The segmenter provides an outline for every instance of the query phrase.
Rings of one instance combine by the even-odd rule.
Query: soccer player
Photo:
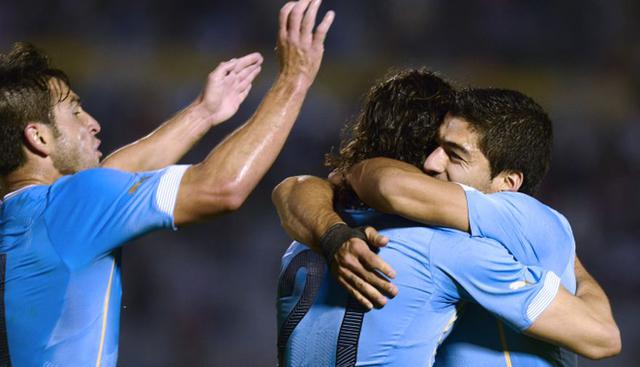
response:
[[[176,227],[237,209],[269,168],[281,149],[320,66],[325,36],[334,18],[330,11],[313,31],[320,1],[304,0],[285,4],[280,13],[278,48],[281,67],[278,77],[253,116],[215,148],[201,163],[190,166],[170,166],[161,170],[129,173],[109,168],[97,168],[100,156],[98,134],[101,126],[82,109],[78,96],[70,89],[66,74],[50,66],[45,56],[27,45],[18,45],[0,59],[0,171],[4,196],[0,211],[0,366],[116,366],[119,312],[121,295],[120,272],[120,248],[126,241],[154,230]],[[187,108],[153,134],[115,154],[105,165],[134,171],[140,167],[156,167],[184,154],[185,145],[156,147],[156,143],[168,140],[167,135],[183,132],[189,144],[198,138],[200,132],[232,115],[246,95],[253,79],[258,72],[261,59],[258,54],[220,64],[210,75],[201,95]],[[159,158],[145,156],[166,148],[167,154]]]
[[[583,295],[591,304],[584,302],[561,289],[548,309],[539,304],[527,308],[527,316],[538,316],[525,321],[526,327],[517,327],[517,320],[507,317],[512,307],[524,307],[529,302],[510,295],[508,290],[521,291],[534,286],[529,279],[516,280],[504,265],[515,266],[510,254],[503,258],[501,252],[484,244],[467,244],[468,240],[451,237],[454,243],[447,243],[447,236],[431,235],[422,228],[385,230],[392,237],[389,247],[381,249],[380,255],[400,271],[395,282],[400,288],[400,294],[382,310],[359,315],[354,322],[355,305],[346,303],[334,284],[318,275],[323,268],[313,261],[309,264],[306,289],[300,298],[295,287],[280,287],[279,314],[283,320],[280,343],[283,360],[292,365],[300,364],[303,347],[298,340],[305,339],[305,345],[312,345],[318,335],[338,340],[336,353],[324,343],[317,349],[307,346],[305,352],[323,355],[330,361],[344,361],[347,354],[351,362],[400,365],[404,363],[419,364],[431,357],[439,338],[447,335],[442,312],[447,314],[456,300],[472,298],[520,330],[566,346],[591,357],[602,357],[619,349],[619,335],[603,292],[595,302],[587,291]],[[333,193],[330,185],[320,180],[307,178],[286,180],[274,193],[274,198],[285,227],[291,235],[308,243],[326,242],[328,237],[340,247],[329,246],[337,255],[329,254],[334,270],[338,264],[338,281],[347,288],[358,288],[368,293],[367,281],[394,294],[385,283],[368,278],[367,270],[380,269],[385,273],[393,275],[387,264],[365,253],[359,259],[355,256],[340,257],[365,243],[349,238],[350,234],[339,229],[341,220],[331,209]],[[434,99],[417,80],[415,73],[392,79],[373,89],[361,116],[352,128],[353,137],[344,144],[340,153],[344,169],[375,154],[408,160],[419,167],[423,161],[413,159],[416,154],[404,146],[399,131],[413,133],[424,119],[430,106],[425,102]],[[543,220],[550,238],[556,237],[560,260],[555,267],[565,283],[571,284],[573,264],[564,260],[574,252],[572,238],[563,217],[544,206],[517,197],[511,198],[510,206],[524,205]],[[477,146],[462,144],[467,148],[475,148],[473,160],[468,158],[459,174],[470,172],[466,182],[482,188],[484,177],[499,190],[513,190],[513,178],[506,172],[495,180],[476,163],[481,156]],[[499,233],[483,220],[477,220],[477,227],[509,242],[507,248],[520,255],[527,255],[527,250],[536,249],[530,241],[545,239],[528,227],[513,230],[510,239]],[[467,345],[467,350],[457,354],[467,359],[451,359],[448,365],[504,365],[507,356],[482,349],[485,345]],[[546,118],[537,105],[521,94],[509,91],[486,91],[494,97],[506,94],[520,117],[534,117],[523,125],[535,126],[539,118]],[[529,340],[522,351],[522,365],[547,365],[564,362],[542,353],[539,345]],[[302,246],[294,244],[284,257],[282,284],[290,284],[293,271],[304,266],[297,258]],[[315,289],[318,298],[296,329],[291,330],[291,318],[300,317],[300,310],[290,305],[299,297],[299,305],[311,301],[308,289]],[[418,224],[400,224],[393,218],[381,218],[371,213],[358,213],[384,228]],[[400,192],[407,178],[394,173],[384,182]],[[357,173],[362,167],[355,167],[347,177],[365,186],[369,177]],[[534,189],[541,176],[528,175],[529,189]],[[548,250],[541,248],[538,255],[551,266]],[[495,106],[496,101],[484,96],[480,107]],[[408,112],[394,120],[394,111],[417,110],[422,113]],[[491,332],[497,328],[494,319],[489,325],[477,324]],[[513,224],[508,209],[499,213]],[[464,288],[463,293],[454,295],[449,288]],[[566,329],[558,330],[556,322],[566,324]],[[353,213],[342,212],[353,223]],[[451,208],[442,206],[437,209],[447,213]],[[368,256],[365,268],[358,264]],[[372,300],[380,305],[384,302],[373,296]],[[548,302],[552,301],[554,293],[547,293]],[[526,266],[522,272],[540,268]],[[573,315],[564,315],[567,308],[572,309]],[[462,221],[466,219],[466,202],[462,202],[465,209]],[[471,242],[481,238],[472,233]],[[469,216],[476,210],[470,203]],[[532,309],[543,314],[530,315]],[[336,328],[335,319],[343,320]],[[360,294],[363,303],[370,302]],[[498,324],[498,332],[506,329]],[[475,203],[484,205],[480,198]],[[429,229],[437,233],[442,229]]]

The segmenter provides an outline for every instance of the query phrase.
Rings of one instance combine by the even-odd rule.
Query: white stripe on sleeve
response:
[[[461,183],[456,182],[452,182],[460,186],[465,192],[468,191],[478,191],[478,190],[474,188]]]
[[[543,287],[534,298],[527,308],[527,316],[531,322],[535,321],[540,315],[551,303],[557,294],[560,284],[560,278],[553,272],[549,271],[545,278]]]
[[[173,218],[173,213],[181,180],[185,172],[191,165],[175,165],[168,167],[160,180],[156,194],[156,203],[159,209]]]

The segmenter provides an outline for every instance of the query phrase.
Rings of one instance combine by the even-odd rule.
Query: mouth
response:
[[[103,154],[99,149],[100,145],[101,145],[101,141],[99,140],[97,140],[94,148],[99,158],[100,158],[104,155]]]

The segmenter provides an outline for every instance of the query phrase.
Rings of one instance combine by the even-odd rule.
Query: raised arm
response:
[[[382,212],[396,214],[418,222],[433,225],[454,228],[464,231],[469,231],[469,223],[467,203],[464,191],[460,185],[436,179],[425,174],[415,167],[407,163],[387,158],[372,158],[355,165],[349,170],[345,177],[360,199],[372,207]]]
[[[292,238],[309,246],[314,250],[327,256],[330,263],[331,271],[336,280],[360,303],[368,308],[385,306],[387,300],[386,296],[395,296],[398,292],[395,286],[378,275],[377,270],[391,278],[395,278],[395,271],[370,249],[366,242],[348,227],[334,210],[333,204],[334,188],[328,181],[312,176],[288,177],[273,190],[272,198],[284,229]],[[367,241],[375,246],[384,246],[389,240],[385,237],[379,235],[372,227],[367,227],[365,233]],[[334,252],[325,250],[327,246],[336,250]],[[332,253],[328,257],[327,252]]]
[[[237,209],[244,201],[275,160],[281,149],[297,117],[307,92],[316,76],[322,60],[325,36],[334,18],[334,12],[328,12],[314,33],[313,28],[320,1],[301,0],[297,2],[289,2],[281,9],[278,42],[278,52],[280,57],[281,69],[278,77],[253,116],[242,126],[232,133],[207,156],[204,161],[189,168],[182,179],[174,213],[175,224],[185,224],[228,211]]]
[[[527,334],[545,341],[565,347],[591,359],[600,359],[617,355],[621,350],[621,341],[620,332],[613,316],[607,296],[599,285],[576,258],[575,266],[577,285],[576,295],[573,296],[561,286],[556,297],[546,310],[540,315],[526,332]]]
[[[238,59],[232,59],[221,64],[209,74],[207,82],[201,93],[191,104],[164,123],[150,134],[116,151],[103,160],[101,166],[131,172],[156,170],[177,162],[213,127],[227,120],[237,112],[239,106],[244,100],[250,91],[253,81],[261,70],[262,56],[258,53],[253,53]]]

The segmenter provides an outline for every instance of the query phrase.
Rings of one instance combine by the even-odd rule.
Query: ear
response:
[[[506,191],[517,192],[522,185],[524,180],[524,176],[522,172],[518,171],[503,171],[493,178],[492,182],[492,186],[493,192]]]
[[[33,153],[43,157],[49,156],[53,150],[54,146],[55,137],[50,126],[46,124],[38,122],[28,122],[23,132],[24,141],[28,150]]]

